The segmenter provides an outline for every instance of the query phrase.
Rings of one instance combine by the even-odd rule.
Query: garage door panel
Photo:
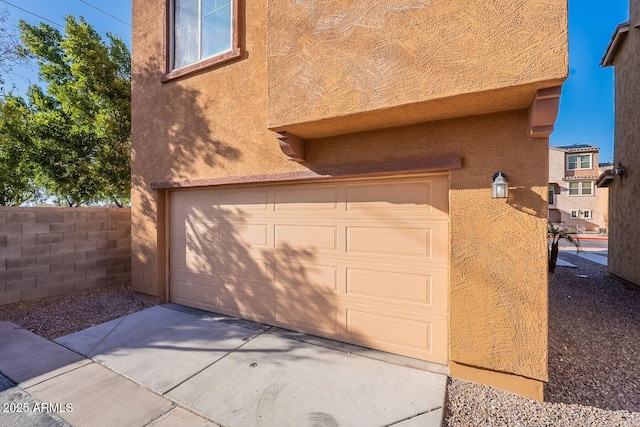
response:
[[[248,281],[265,283],[270,285],[273,283],[274,269],[274,264],[273,260],[266,259],[255,255],[248,251],[234,256],[220,256],[220,277],[226,281],[241,282]]]
[[[347,322],[346,333],[350,335],[396,345],[430,351],[431,347],[431,340],[430,323],[421,322],[351,309],[347,311]]]
[[[268,242],[268,230],[269,228],[267,224],[244,224],[222,223],[220,226],[220,246],[225,248],[231,245],[239,245],[243,247],[258,248],[263,248],[267,246]]]
[[[447,272],[435,270],[412,274],[404,272],[403,273],[380,269],[369,269],[347,268],[346,277],[346,296],[371,299],[383,302],[388,305],[398,303],[419,304],[425,306],[430,310],[434,310],[446,314],[448,310],[448,295],[447,291],[448,276]]]
[[[316,187],[303,188],[287,187],[275,190],[274,201],[275,211],[286,212],[294,212],[299,211],[306,212],[310,211],[317,212],[329,212],[338,210],[338,187]]]
[[[214,311],[219,305],[219,288],[214,280],[208,280],[200,276],[195,276],[188,273],[180,274],[179,279],[172,281],[173,286],[170,290],[170,297],[171,301],[181,304]]]
[[[353,295],[390,299],[409,302],[417,302],[426,304],[430,304],[432,299],[432,290],[431,277],[426,275],[416,275],[404,274],[374,270],[347,269],[347,293]]]
[[[254,291],[243,291],[236,288],[232,289],[222,288],[220,291],[220,308],[224,309],[227,313],[257,321],[268,323],[275,318],[275,296],[271,293]]]
[[[448,360],[447,321],[439,318],[434,318],[427,322],[419,322],[405,319],[379,315],[350,309],[347,313],[347,340],[365,346],[436,362],[446,364]]]
[[[346,189],[346,211],[365,211],[368,213],[374,213],[386,211],[392,211],[429,210],[432,204],[431,197],[431,182],[426,182],[422,183],[386,184],[347,185]]]
[[[171,222],[171,233],[170,237],[172,246],[178,246],[187,247],[187,242],[190,247],[211,252],[211,248],[219,247],[218,234],[218,228],[216,223],[212,221],[203,221],[199,219],[173,218]]]
[[[219,208],[223,214],[226,213],[230,213],[234,214],[239,212],[248,211],[267,211],[268,207],[269,197],[270,190],[266,189],[228,189],[226,190],[221,190],[219,197]]]
[[[275,244],[276,248],[303,248],[310,251],[317,250],[337,251],[338,247],[338,227],[326,226],[301,225],[297,226],[279,225],[275,225]]]
[[[311,307],[306,300],[298,300],[283,298],[277,298],[276,303],[276,321],[282,326],[305,331],[305,332],[335,335],[340,332],[339,319],[339,310],[337,307],[319,302],[315,302]]]
[[[186,191],[174,192],[172,195],[172,206],[179,207],[179,209],[172,209],[170,213],[170,217],[175,218],[187,218],[191,219],[212,217],[215,216],[217,209],[217,193],[204,190],[188,190]]]
[[[279,290],[293,289],[300,290],[307,292],[338,292],[338,271],[339,269],[337,265],[321,265],[305,263],[276,262],[275,267],[275,283]]]
[[[354,227],[347,227],[346,231],[347,243],[347,252],[386,255],[407,255],[421,257],[431,257],[431,230],[427,228],[413,228],[363,227],[356,226]]]
[[[426,180],[422,182],[396,183],[387,183],[380,181],[370,184],[355,184],[346,186],[346,210],[351,213],[365,213],[369,215],[382,215],[386,212],[401,212],[404,216],[416,214],[420,217],[437,218],[446,219],[448,215],[448,179],[444,177],[438,177],[431,180]]]
[[[204,275],[205,276],[217,277],[219,274],[219,263],[217,255],[196,251],[189,251],[182,252],[175,250],[172,255],[170,267],[172,271],[180,271]]]

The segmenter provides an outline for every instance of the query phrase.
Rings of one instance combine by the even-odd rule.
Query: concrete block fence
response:
[[[0,306],[21,301],[56,296],[76,291],[126,283],[131,280],[131,209],[107,208],[74,208],[40,207],[34,208],[0,207]]]

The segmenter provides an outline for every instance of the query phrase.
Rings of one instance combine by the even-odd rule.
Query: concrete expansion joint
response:
[[[145,424],[143,427],[151,426],[158,421],[166,417],[173,411],[177,408],[179,408],[189,412],[201,418],[203,418],[217,427],[232,427],[221,423],[213,419],[209,416],[182,404],[174,400],[167,396],[160,396],[170,401],[174,405],[171,409],[166,412],[159,415],[159,416]]]
[[[432,409],[428,411],[421,412],[417,414],[407,417],[397,421],[390,424],[385,425],[384,427],[391,427],[396,426],[399,424],[413,419],[439,410],[444,410],[443,406],[441,406]]]
[[[90,354],[101,344],[121,325],[123,321],[129,317],[128,315],[121,318],[120,322],[110,331],[98,342],[85,354],[89,355]],[[73,349],[69,348],[70,350],[74,351]]]
[[[226,358],[226,357],[235,352],[268,330],[272,328],[270,327],[263,331],[258,331],[258,333],[252,336],[244,338],[241,344],[232,350],[228,352],[221,357],[212,362],[183,380],[175,385],[175,386],[169,389],[164,392],[163,396],[165,396],[174,390],[178,387],[196,376],[215,364]]]

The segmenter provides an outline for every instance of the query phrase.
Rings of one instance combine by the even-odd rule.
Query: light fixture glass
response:
[[[492,191],[492,196],[494,199],[499,198],[508,198],[508,182],[506,181],[506,177],[503,172],[498,172],[493,176]]]

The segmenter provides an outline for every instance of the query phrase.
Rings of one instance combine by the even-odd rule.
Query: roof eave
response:
[[[622,43],[626,37],[630,28],[629,21],[618,25],[608,45],[600,64],[603,67],[613,66],[613,61],[618,50]]]

